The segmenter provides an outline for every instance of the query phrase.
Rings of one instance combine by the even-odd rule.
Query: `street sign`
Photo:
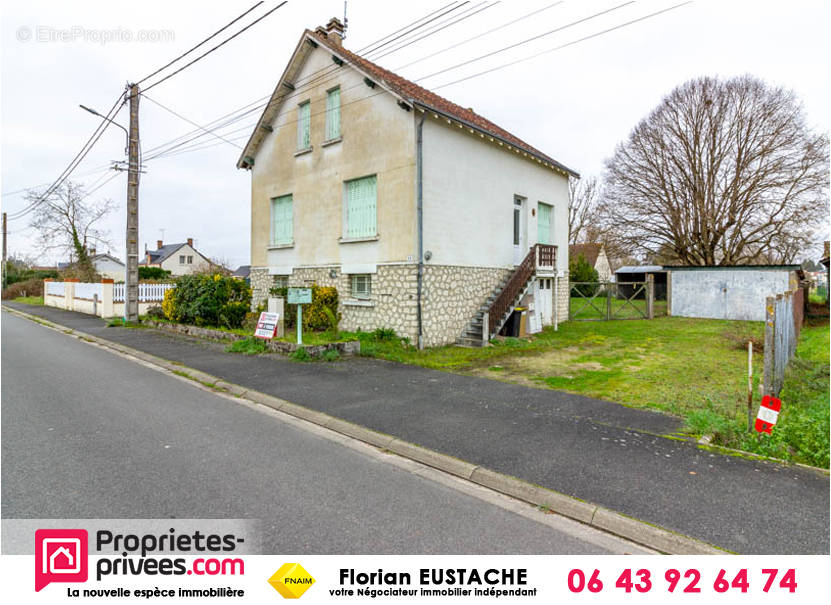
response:
[[[755,429],[759,432],[765,432],[772,435],[772,430],[777,422],[779,413],[781,409],[781,401],[777,398],[766,395],[762,399],[755,423]]]
[[[279,318],[279,313],[274,313],[262,312],[258,321],[254,336],[258,338],[267,339],[272,339],[275,335],[277,329]]]
[[[288,288],[287,302],[290,304],[311,304],[312,300],[312,288],[293,288]]]

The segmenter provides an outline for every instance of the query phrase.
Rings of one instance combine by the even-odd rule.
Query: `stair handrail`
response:
[[[507,311],[524,289],[529,280],[535,273],[537,261],[537,251],[539,244],[535,244],[517,267],[500,293],[495,299],[488,310],[488,326],[494,333],[501,328],[501,320]]]

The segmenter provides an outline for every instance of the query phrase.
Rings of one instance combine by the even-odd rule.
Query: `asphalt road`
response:
[[[159,372],[5,312],[2,317],[2,513],[5,518],[253,518],[262,520],[264,553],[363,554],[573,554],[642,552],[631,544],[564,519],[555,520],[529,508],[522,515],[499,503],[501,496],[476,496],[418,475],[384,459],[390,456],[361,451]]]

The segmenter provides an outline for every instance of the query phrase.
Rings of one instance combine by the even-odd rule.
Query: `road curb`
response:
[[[83,332],[7,306],[3,306],[11,313],[82,340],[89,341],[156,366],[182,377],[219,391],[263,405],[412,460],[571,519],[621,537],[666,554],[732,554],[727,551],[692,537],[677,533],[547,488],[470,463],[424,447],[267,394],[230,383],[210,374]]]

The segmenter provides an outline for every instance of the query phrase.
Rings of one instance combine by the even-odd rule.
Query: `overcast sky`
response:
[[[701,75],[728,77],[748,73],[793,90],[803,102],[810,126],[828,134],[830,105],[829,6],[827,2],[754,2],[698,1],[492,73],[444,87],[449,82],[586,37],[679,3],[653,0],[635,2],[566,0],[522,21],[425,60],[412,63],[456,43],[553,4],[553,0],[503,0],[473,16],[376,61],[486,117],[584,175],[599,174],[615,146],[675,85]],[[10,214],[26,206],[19,189],[51,183],[65,167],[97,125],[97,118],[77,108],[81,103],[106,113],[128,81],[140,80],[227,23],[256,1],[211,3],[201,1],[67,2],[28,1],[2,5],[2,157],[2,208]],[[248,263],[250,251],[250,174],[235,168],[240,149],[208,135],[188,145],[204,142],[206,147],[147,161],[140,192],[140,249],[161,239],[171,244],[193,237],[200,252],[234,266]],[[204,125],[271,93],[303,30],[343,15],[343,0],[291,0],[283,7],[220,49],[148,92],[148,96],[193,122]],[[450,0],[407,2],[349,0],[347,46],[354,51],[448,4]],[[140,106],[142,148],[147,159],[155,148],[195,128],[144,98]],[[124,159],[124,133],[111,127],[77,170],[75,178],[92,189],[116,173],[105,170],[110,161]],[[124,258],[126,175],[121,173],[94,194],[116,200],[118,208],[106,225],[115,243],[112,253]],[[38,255],[27,217],[9,222],[9,254]],[[609,9],[614,10],[513,49],[423,80],[424,76]],[[242,146],[259,111],[219,132]],[[277,0],[266,0],[245,22],[276,6]],[[473,0],[453,15],[478,6],[483,0]],[[127,126],[126,107],[116,119]],[[55,255],[44,255],[41,263],[58,261]]]

